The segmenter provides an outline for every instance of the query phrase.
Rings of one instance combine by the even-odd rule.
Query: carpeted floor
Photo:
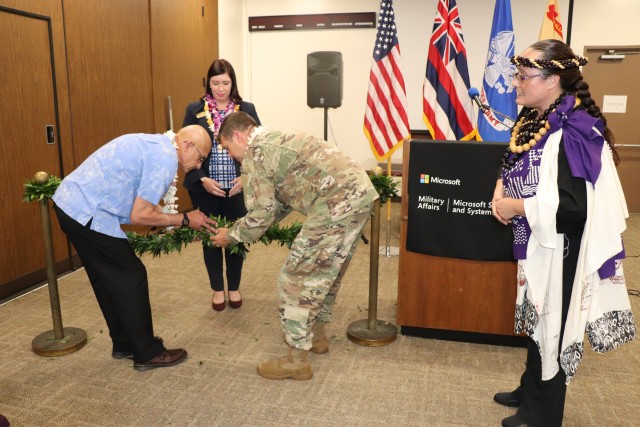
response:
[[[180,255],[144,258],[149,274],[155,333],[163,337],[167,346],[188,348],[190,358],[180,366],[143,372],[133,371],[131,361],[113,359],[107,330],[83,269],[59,279],[64,325],[82,328],[90,338],[86,347],[70,355],[53,358],[39,357],[31,351],[31,339],[52,328],[48,291],[46,286],[0,306],[0,412],[9,418],[13,426],[431,426],[497,426],[503,418],[515,412],[492,402],[493,393],[514,388],[524,367],[525,349],[434,340],[399,335],[396,342],[384,347],[364,347],[353,343],[344,336],[350,322],[367,318],[369,261],[369,247],[361,243],[339,294],[329,331],[333,337],[328,355],[310,355],[315,374],[311,381],[270,381],[257,376],[256,363],[286,352],[278,322],[275,281],[287,249],[253,245],[243,273],[242,289],[244,304],[241,309],[213,313],[210,304],[210,293],[199,245],[188,246]],[[565,426],[631,426],[640,423],[640,339],[608,354],[599,355],[587,348],[583,362],[569,388],[565,413]],[[378,318],[395,323],[398,258],[379,257]],[[640,289],[640,215],[633,215],[625,236],[628,259],[625,265],[629,289]],[[399,228],[395,203],[391,245],[397,245]],[[640,297],[630,297],[637,320],[640,316]],[[385,242],[385,222],[383,217],[381,244]]]

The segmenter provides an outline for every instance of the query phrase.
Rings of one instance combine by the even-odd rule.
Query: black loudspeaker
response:
[[[343,89],[342,78],[342,71],[343,67],[341,52],[323,51],[309,53],[307,56],[307,105],[312,108],[320,107],[318,108],[327,107],[336,108],[341,106]]]

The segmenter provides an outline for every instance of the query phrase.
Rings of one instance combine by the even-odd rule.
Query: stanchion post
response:
[[[387,256],[385,257],[399,256],[399,247],[393,247],[390,245],[391,227],[391,205],[392,201],[393,200],[389,199],[386,204],[387,218],[386,239],[386,243],[384,247],[380,247],[378,253],[380,255]],[[391,160],[390,156],[387,160],[387,176],[392,177]]]
[[[371,220],[370,255],[369,299],[368,319],[359,320],[350,324],[347,330],[347,335],[350,340],[358,344],[368,346],[382,346],[392,343],[397,338],[397,330],[396,326],[389,322],[377,320],[378,271],[379,258],[378,251],[380,228],[380,200],[378,199],[374,204]]]
[[[85,332],[81,329],[71,327],[63,328],[57,281],[55,270],[51,223],[48,198],[44,197],[39,201],[41,213],[41,219],[43,230],[46,267],[50,300],[50,303],[54,329],[43,333],[34,338],[32,342],[32,348],[35,353],[41,356],[59,356],[71,353],[81,349],[87,342],[87,337]],[[49,180],[49,175],[44,172],[37,172],[33,180],[39,184],[46,184]]]
[[[373,214],[371,218],[370,264],[370,270],[369,281],[370,279],[369,293],[368,329],[373,331],[377,329],[377,305],[378,285],[379,269],[378,254],[376,249],[379,245],[380,225],[380,201],[379,199],[374,202]]]
[[[51,223],[48,199],[44,198],[39,201],[41,216],[41,220],[43,231],[45,255],[46,269],[47,276],[51,310],[54,330],[54,338],[61,341],[64,337],[57,281],[54,264],[55,263],[53,249]]]

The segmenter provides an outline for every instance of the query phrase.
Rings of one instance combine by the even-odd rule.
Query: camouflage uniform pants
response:
[[[298,349],[309,350],[312,345],[312,328],[316,321],[329,322],[334,302],[350,260],[355,250],[356,244],[361,231],[370,216],[371,206],[342,220],[321,226],[303,227],[292,245],[290,254],[281,271],[278,282],[279,310],[286,341],[289,345]]]

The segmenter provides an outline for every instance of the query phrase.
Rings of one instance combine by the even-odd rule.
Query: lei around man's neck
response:
[[[254,141],[258,136],[266,131],[266,128],[262,126],[256,126],[251,133],[247,141],[247,146],[251,146]]]
[[[163,213],[172,214],[178,213],[178,205],[177,203],[178,197],[176,197],[177,189],[178,178],[179,178],[177,171],[172,182],[163,197],[162,200],[163,203],[162,208]],[[169,130],[163,134],[168,137],[173,145],[174,149],[178,150],[178,145],[175,138],[176,134],[171,130]],[[172,227],[168,227],[167,230],[174,228]]]

